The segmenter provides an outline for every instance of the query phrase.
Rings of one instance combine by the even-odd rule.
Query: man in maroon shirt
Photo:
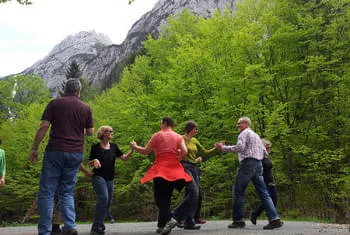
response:
[[[84,158],[83,153],[84,135],[93,135],[94,130],[93,127],[92,113],[90,107],[79,99],[80,96],[81,84],[78,79],[70,79],[66,82],[65,95],[51,100],[47,106],[42,116],[40,126],[36,134],[30,155],[30,159],[34,164],[38,159],[38,148],[40,143],[45,136],[48,129],[51,125],[49,140],[45,150],[43,161],[39,187],[38,200],[39,219],[38,230],[38,235],[50,235],[52,218],[54,203],[54,195],[56,190],[58,190],[59,206],[64,227],[62,229],[63,234],[67,234],[74,235],[78,234],[75,219],[74,196],[74,188],[76,183],[78,170],[80,165]]]

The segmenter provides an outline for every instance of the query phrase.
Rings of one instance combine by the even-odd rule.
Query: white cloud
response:
[[[125,38],[132,25],[145,13],[151,9],[158,0],[136,0],[133,4],[129,5],[127,0],[32,0],[34,5],[23,6],[14,1],[9,2],[4,4],[0,4],[0,75],[6,75],[20,72],[48,54],[52,48],[66,37],[82,31],[94,30],[98,33],[102,33],[110,37],[113,43],[120,44]]]

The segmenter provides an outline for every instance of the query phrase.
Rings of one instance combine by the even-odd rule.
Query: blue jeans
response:
[[[268,191],[275,207],[276,207],[277,203],[277,195],[276,186],[274,185],[272,186],[267,186]],[[252,215],[252,217],[256,218],[260,216],[260,215],[264,209],[264,206],[261,202],[258,207],[253,211],[251,215]],[[266,183],[265,184],[266,186]]]
[[[263,171],[262,162],[253,158],[249,158],[242,161],[236,175],[236,178],[233,187],[233,213],[232,217],[233,221],[244,221],[244,198],[246,187],[251,180],[264,206],[269,221],[271,221],[279,218],[275,207],[267,189],[262,175]]]
[[[44,153],[44,158],[42,163],[42,167],[37,201],[39,214],[38,231],[39,235],[51,235],[51,228],[54,203],[54,196],[56,189],[58,192],[59,207],[62,220],[64,223],[63,231],[68,231],[77,227],[75,221],[76,217],[74,203],[74,189],[77,179],[77,173],[80,165],[83,160],[83,153],[56,152],[48,151]]]
[[[111,204],[114,186],[114,180],[108,180],[110,181],[105,180],[102,176],[94,175],[92,181],[93,187],[96,193],[97,199],[95,207],[94,219],[92,227],[92,230],[97,230],[95,229],[102,228],[104,231],[105,226],[104,224],[104,220],[108,212],[108,210]]]
[[[194,218],[196,211],[198,202],[199,192],[199,179],[197,173],[198,172],[196,169],[197,165],[184,161],[181,162],[187,174],[191,176],[192,177],[192,181],[191,182],[187,182],[185,186],[185,194],[184,198],[174,211],[173,215],[176,219],[180,220],[184,219],[184,226],[194,226],[195,222]]]

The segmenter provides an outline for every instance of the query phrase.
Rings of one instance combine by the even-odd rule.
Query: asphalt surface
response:
[[[230,234],[241,235],[273,235],[277,234],[279,235],[283,234],[288,235],[302,235],[331,234],[333,235],[350,234],[349,225],[329,224],[325,224],[309,222],[296,222],[284,221],[284,226],[278,229],[272,230],[263,230],[263,227],[266,223],[266,221],[258,221],[258,224],[255,226],[248,222],[245,228],[241,229],[228,229],[227,226],[232,222],[228,221],[219,220],[221,221],[209,221],[202,226],[200,230],[184,230],[176,227],[172,230],[171,235],[204,235],[209,234],[226,235]],[[142,222],[136,223],[122,223],[106,224],[106,235],[132,235],[130,234],[139,235],[156,235],[156,222]],[[37,230],[36,226],[22,226],[18,227],[0,227],[0,235],[32,235],[37,234]],[[89,235],[91,226],[90,224],[78,224],[78,235]]]

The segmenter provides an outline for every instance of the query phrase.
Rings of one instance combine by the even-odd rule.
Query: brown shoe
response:
[[[268,224],[262,228],[265,230],[271,230],[282,227],[283,226],[283,222],[280,221],[280,219],[275,219],[277,220],[270,221],[269,224]]]

